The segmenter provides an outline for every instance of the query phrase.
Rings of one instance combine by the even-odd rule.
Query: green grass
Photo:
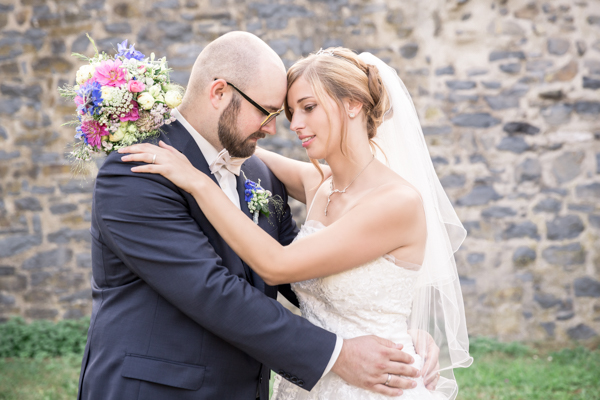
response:
[[[0,359],[0,400],[72,400],[76,398],[77,394],[79,373],[81,364],[81,355],[69,355],[61,357],[47,359],[15,358]]]
[[[456,369],[455,373],[459,386],[458,400],[563,400],[600,400],[600,350],[590,350],[583,347],[569,348],[558,351],[538,350],[519,343],[501,343],[491,339],[480,338],[471,340],[471,350],[475,360],[472,366],[466,369]],[[81,358],[80,353],[60,357],[44,358],[39,357],[31,358],[0,358],[0,400],[53,400],[74,399],[76,395]]]
[[[455,375],[459,384],[459,399],[464,400],[484,399],[489,400],[589,400],[600,399],[600,350],[591,351],[583,347],[569,348],[556,352],[538,351],[518,343],[504,344],[487,339],[478,339],[473,341],[472,347],[474,359],[473,365],[466,369],[455,369]]]

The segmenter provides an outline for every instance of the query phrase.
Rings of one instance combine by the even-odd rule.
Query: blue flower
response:
[[[127,59],[132,59],[141,60],[145,58],[145,55],[135,49],[133,44],[128,49],[128,41],[126,38],[122,43],[118,44],[118,52],[115,56],[115,58],[119,57],[123,57]]]
[[[90,80],[80,86],[76,94],[81,98],[81,104],[78,104],[77,111],[81,113],[89,113],[91,116],[100,114],[101,110],[101,105],[103,100],[102,97],[101,87],[100,83]]]
[[[76,129],[77,133],[75,136],[76,139],[82,139],[85,143],[87,146],[88,142],[87,137],[83,131],[82,130],[81,126],[78,126]]]
[[[246,202],[250,202],[252,200],[253,194],[252,189],[247,189],[249,188],[245,189],[245,200]]]

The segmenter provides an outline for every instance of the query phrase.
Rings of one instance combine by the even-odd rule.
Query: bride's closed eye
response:
[[[315,109],[317,105],[315,104],[311,104],[313,105],[307,105],[304,107],[304,111],[306,112],[310,112],[314,110],[314,107]]]

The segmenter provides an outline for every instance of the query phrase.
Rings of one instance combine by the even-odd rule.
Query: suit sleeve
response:
[[[117,157],[108,157],[97,178],[95,195],[96,219],[106,243],[132,271],[163,297],[197,323],[276,371],[285,371],[303,381],[305,389],[310,390],[322,375],[334,349],[336,341],[336,335],[310,324],[306,319],[294,315],[279,304],[251,286],[246,280],[230,273],[195,220],[191,217],[188,205],[178,188],[159,175],[131,173],[131,164],[124,165]]]

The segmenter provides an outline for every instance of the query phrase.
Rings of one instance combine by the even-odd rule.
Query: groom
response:
[[[81,370],[78,399],[144,399],[267,399],[270,369],[308,391],[331,369],[351,384],[389,395],[411,386],[412,382],[397,375],[415,376],[416,370],[408,365],[413,359],[387,341],[370,336],[344,340],[291,313],[274,300],[278,290],[297,305],[289,286],[270,287],[238,257],[212,227],[191,196],[159,175],[132,173],[116,151],[107,158],[96,179],[92,217],[93,311]],[[240,175],[241,158],[250,157],[241,166],[243,173],[288,203],[284,187],[253,153],[258,139],[275,132],[275,121],[264,114],[277,113],[286,94],[286,75],[281,59],[263,42],[251,34],[236,32],[221,37],[205,48],[196,61],[182,104],[174,114],[178,120],[165,128],[160,138],[186,155],[197,168],[215,179],[230,199],[251,217],[244,196],[244,180]],[[297,232],[287,205],[280,218],[259,218],[259,225],[283,245],[290,244]]]

